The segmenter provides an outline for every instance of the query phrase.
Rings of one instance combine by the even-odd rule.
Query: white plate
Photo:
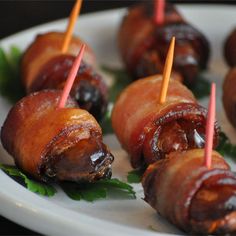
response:
[[[30,192],[0,171],[0,214],[14,221],[31,229],[44,234],[63,235],[131,235],[153,235],[184,234],[157,215],[153,209],[142,200],[143,194],[141,185],[137,184],[134,185],[137,195],[137,200],[115,198],[97,201],[93,203],[89,203],[82,201],[77,202],[70,199],[59,189],[57,194],[51,198],[42,197]],[[222,48],[223,42],[226,36],[236,24],[236,7],[232,6],[198,5],[181,5],[180,9],[187,19],[204,32],[210,40],[212,49],[212,53],[209,72],[207,74],[210,80],[217,82],[217,111],[218,119],[224,130],[236,143],[236,133],[228,123],[224,114],[221,103],[221,85],[226,72],[227,68],[222,57]],[[99,63],[117,67],[121,65],[116,47],[116,36],[118,27],[125,10],[114,10],[81,16],[76,28],[75,32],[79,32],[87,43],[92,46],[97,56]],[[13,44],[18,46],[23,49],[33,40],[36,34],[53,30],[64,31],[66,24],[66,20],[60,20],[24,31],[7,38],[0,42],[0,46],[7,50]],[[114,136],[109,136],[104,139],[110,147],[116,158],[113,167],[114,176],[126,181],[127,172],[131,169],[127,155],[120,147]],[[0,97],[0,126],[4,120],[11,105],[7,101]],[[12,163],[11,159],[0,146],[0,162],[8,163]],[[151,227],[158,231],[154,232]],[[206,104],[206,100],[201,102]]]

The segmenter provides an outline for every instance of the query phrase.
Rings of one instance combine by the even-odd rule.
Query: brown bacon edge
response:
[[[224,48],[224,54],[227,64],[232,67],[235,66],[236,66],[236,56],[235,58],[236,52],[236,29],[234,29],[227,37],[225,41]]]
[[[172,35],[176,36],[176,55],[174,65],[175,70],[172,76],[180,81],[184,78],[184,82],[189,85],[193,84],[195,82],[200,69],[205,69],[209,58],[209,54],[210,50],[208,41],[202,33],[192,26],[186,23],[184,19],[180,15],[173,6],[170,10],[167,3],[165,24],[157,27],[156,26],[153,20],[153,13],[149,9],[150,4],[139,4],[130,8],[130,10],[122,22],[118,36],[119,47],[123,59],[129,72],[133,75],[135,79],[151,75],[162,72],[165,58]]]
[[[139,148],[138,152],[136,151],[134,155],[131,155],[131,162],[133,167],[138,167],[143,166],[144,163],[149,164],[153,163],[159,159],[164,159],[167,153],[163,153],[158,149],[157,142],[162,130],[162,126],[172,121],[177,120],[187,121],[190,124],[193,124],[190,127],[191,130],[194,126],[193,122],[199,126],[204,127],[206,126],[207,110],[203,107],[197,104],[185,103],[180,103],[172,106],[167,107],[167,109],[163,110],[161,115],[158,116],[153,123],[147,125],[144,129],[149,131],[146,134],[142,133],[143,141],[137,148]],[[219,133],[220,129],[218,124],[216,121],[214,129],[214,142],[213,146],[215,147],[218,145],[218,141]],[[203,133],[205,133],[205,128],[203,128]],[[134,146],[134,150],[138,150]],[[190,149],[191,145],[187,148]]]
[[[64,37],[64,33],[54,32],[50,32],[44,34],[38,35],[34,41],[26,50],[22,58],[21,66],[23,83],[27,93],[38,91],[42,89],[62,89],[76,55],[84,42],[79,37],[72,37],[67,54],[62,54],[61,49]],[[107,86],[101,75],[96,72],[97,67],[95,62],[95,58],[94,54],[87,44],[83,58],[83,67],[79,70],[78,75],[71,92],[71,96],[75,98],[78,102],[80,107],[90,112],[99,121],[105,114],[107,107],[107,102],[108,92]]]
[[[158,161],[148,167],[142,178],[142,183],[145,195],[145,200],[161,215],[186,232],[202,234],[224,234],[232,232],[235,232],[236,228],[235,216],[236,214],[235,210],[230,211],[222,217],[218,219],[211,218],[207,220],[197,221],[191,218],[190,211],[191,205],[195,203],[193,200],[199,190],[203,188],[206,183],[212,182],[212,179],[217,179],[224,180],[219,184],[224,185],[230,185],[234,190],[236,187],[236,178],[223,158],[217,153],[213,151],[211,169],[207,169],[204,165],[204,149],[195,149],[184,152],[172,152],[166,159]],[[219,194],[224,194],[224,192],[220,192]],[[228,180],[224,182],[225,178]]]
[[[76,100],[81,108],[86,110],[90,112],[97,120],[101,119],[106,111],[108,102],[108,90],[107,86],[100,75],[94,71],[92,67],[83,61],[82,60],[81,65],[74,82],[70,95]],[[39,70],[37,75],[29,88],[29,92],[38,91],[44,89],[63,89],[65,83],[73,63],[75,59],[75,56],[65,54],[56,56],[51,59]]]
[[[46,181],[52,177],[47,175],[47,171],[51,172],[55,165],[64,158],[68,160],[67,164],[71,166],[71,173],[68,171],[67,175],[60,169],[61,176],[57,176],[57,173],[53,173],[53,180],[60,180],[85,181],[94,181],[100,178],[104,178],[109,177],[111,164],[113,160],[113,156],[107,148],[102,142],[102,137],[101,128],[93,117],[86,111],[78,108],[74,100],[70,98],[67,103],[67,107],[62,109],[56,109],[61,92],[57,91],[44,90],[46,91],[37,92],[25,97],[16,104],[10,111],[3,125],[1,132],[1,138],[3,146],[14,159],[17,166],[27,173],[38,179]],[[62,155],[82,142],[84,146],[92,140],[96,140],[88,154],[86,152],[79,156],[79,160],[72,156]],[[101,152],[102,156],[100,161],[93,161],[90,155],[94,148],[95,153]],[[74,162],[78,165],[73,166],[70,164]],[[80,168],[80,160],[82,166]]]
[[[58,32],[49,32],[37,35],[35,39],[24,52],[21,62],[21,68],[22,80],[27,92],[34,79],[42,65],[43,65],[50,59],[57,55],[61,55],[61,49],[64,37],[64,33]],[[68,49],[68,54],[76,56],[79,52],[80,48],[84,42],[78,37],[72,37],[71,42]],[[88,45],[86,45],[84,56],[84,60],[88,63],[94,66],[96,65],[95,57],[94,54]]]
[[[223,105],[227,116],[231,124],[236,128],[236,95],[235,91],[236,77],[236,69],[234,66],[228,73],[225,78],[223,86]]]
[[[183,85],[175,80],[171,79],[169,85],[167,99],[164,104],[159,104],[159,93],[161,86],[161,77],[157,75],[152,77],[138,80],[129,85],[119,96],[114,106],[112,113],[112,125],[116,135],[122,146],[129,154],[132,166],[135,168],[141,167],[145,164],[149,164],[164,156],[166,154],[156,152],[153,148],[153,144],[152,140],[157,140],[163,125],[175,120],[184,119],[190,122],[195,121],[201,123],[204,130],[205,130],[206,118],[207,111],[202,106],[198,105],[192,93]],[[214,147],[218,144],[219,127],[216,121],[215,126]]]

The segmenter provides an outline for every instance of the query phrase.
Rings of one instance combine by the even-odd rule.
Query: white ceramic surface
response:
[[[116,196],[109,199],[97,201],[93,203],[89,203],[82,201],[77,202],[70,199],[58,188],[58,194],[51,198],[42,197],[30,192],[0,171],[0,214],[14,221],[31,229],[49,235],[112,235],[153,235],[184,234],[157,215],[153,209],[141,199],[143,196],[141,185],[134,184],[137,195],[137,200],[127,199],[122,199]],[[205,33],[209,39],[211,43],[212,52],[209,70],[206,74],[211,81],[216,81],[217,85],[217,117],[224,130],[236,144],[236,133],[228,122],[224,114],[221,102],[221,87],[222,81],[228,69],[227,68],[222,57],[222,47],[225,37],[236,24],[236,7],[232,6],[198,5],[181,5],[180,10],[185,16],[190,21]],[[76,28],[75,32],[79,32],[82,37],[94,50],[97,56],[99,63],[117,67],[121,66],[118,53],[116,47],[116,36],[118,27],[122,17],[124,14],[124,10],[114,10],[81,16]],[[66,24],[66,20],[60,20],[24,31],[0,41],[0,46],[7,50],[12,45],[16,45],[23,49],[33,40],[36,34],[53,30],[64,31]],[[113,167],[114,176],[126,181],[127,172],[131,169],[126,153],[120,147],[114,136],[108,136],[104,138],[106,142],[111,148],[116,158]],[[11,105],[7,101],[0,97],[0,124],[1,126]],[[11,163],[13,162],[0,145],[0,163]],[[207,104],[206,98],[202,103]]]

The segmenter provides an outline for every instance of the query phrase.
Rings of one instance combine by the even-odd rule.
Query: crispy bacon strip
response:
[[[46,91],[36,92],[22,99],[11,109],[1,130],[1,138],[3,146],[14,159],[16,164],[27,173],[38,179],[46,181],[47,179],[79,181],[94,181],[101,178],[109,177],[111,174],[110,166],[113,160],[113,156],[108,149],[102,142],[102,135],[101,128],[93,117],[86,111],[78,108],[75,101],[71,99],[67,102],[67,107],[64,109],[56,109],[61,93],[60,91],[56,91],[44,90]]]
[[[236,231],[236,223],[235,219],[236,213],[236,177],[230,170],[229,166],[217,152],[213,152],[212,157],[212,166],[209,170],[204,164],[204,149],[194,149],[182,152],[172,152],[165,160],[161,160],[149,166],[144,174],[142,181],[145,194],[145,199],[159,214],[163,216],[178,227],[186,232],[198,234],[217,234],[221,235]]]
[[[174,69],[178,79],[184,80],[184,83],[189,84],[193,84],[200,69],[205,69],[206,67],[209,56],[209,45],[207,40],[204,35],[195,28],[186,22],[172,5],[168,4],[166,5],[165,14],[165,20],[163,26],[156,25],[153,19],[153,3],[149,3],[143,4],[139,4],[130,8],[121,25],[118,37],[119,46],[122,57],[128,70],[133,76],[136,79],[159,73],[162,73],[166,54],[172,36],[176,36],[175,54]],[[173,73],[172,77],[175,77]]]
[[[73,37],[67,54],[61,54],[61,48],[63,41],[64,33],[52,32],[37,36],[34,42],[27,49],[22,59],[22,76],[24,85],[28,93],[45,89],[60,89],[63,87],[74,60],[83,43],[79,38]],[[97,120],[101,119],[105,112],[107,107],[107,93],[108,95],[107,87],[101,76],[96,71],[96,66],[94,54],[87,45],[84,55],[84,61],[78,72],[75,84],[74,84],[71,92],[71,96],[76,99],[80,107],[89,111]]]
[[[226,76],[223,86],[223,103],[226,114],[231,124],[236,128],[236,94],[235,90],[236,78],[236,69],[235,67],[231,69]]]
[[[128,152],[131,158],[132,166],[136,168],[144,165],[152,163],[159,159],[164,158],[167,153],[178,150],[180,151],[195,148],[199,148],[203,147],[205,143],[204,139],[207,111],[197,103],[192,93],[182,84],[174,80],[170,80],[166,102],[163,104],[159,104],[159,93],[161,86],[162,76],[154,76],[148,78],[137,80],[126,88],[119,97],[113,109],[112,116],[112,125],[117,136],[124,149]],[[215,123],[215,128],[214,145],[217,145],[218,139],[219,127]]]
[[[26,88],[26,91],[31,92],[31,85],[38,73],[42,66],[46,63],[51,59],[57,55],[61,55],[61,49],[64,37],[64,33],[54,32],[48,32],[50,33],[41,34],[37,36],[35,40],[26,50],[23,56],[22,61],[22,77],[24,84]],[[78,54],[80,47],[85,43],[77,37],[72,37],[70,45],[68,49],[68,54],[76,56]],[[84,58],[86,62],[92,65],[95,63],[95,58],[93,53],[91,49],[86,45],[85,53],[84,54]]]

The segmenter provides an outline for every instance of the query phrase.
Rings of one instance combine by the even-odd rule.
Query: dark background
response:
[[[68,16],[72,7],[73,7],[74,1],[70,0],[40,0],[16,1],[6,0],[4,1],[0,0],[0,39],[9,35],[30,27],[43,23],[54,20],[66,17]],[[81,12],[82,14],[90,12],[108,9],[128,6],[140,1],[136,0],[84,0]],[[171,2],[186,3],[184,2],[193,3],[214,3],[212,2],[232,4],[236,2],[236,0],[221,1],[213,0],[204,1],[198,0],[168,0]],[[145,0],[150,1],[152,0]]]
[[[37,1],[33,0],[23,1],[10,1],[8,0],[4,1],[0,0],[0,39],[1,39],[9,35],[25,29],[36,25],[54,20],[67,17],[69,15],[75,1],[65,0],[61,0],[59,1],[55,0],[48,1],[50,0]],[[81,14],[97,11],[109,9],[129,6],[140,1],[130,0],[129,1],[123,0],[84,0],[82,7]],[[38,234],[22,227],[0,216],[0,235],[38,235]],[[195,4],[198,3],[212,3],[216,2],[220,4],[236,4],[236,0],[220,1],[215,0],[203,1],[198,0],[198,1],[189,0],[181,1],[176,0],[171,2],[186,3],[186,2]]]

